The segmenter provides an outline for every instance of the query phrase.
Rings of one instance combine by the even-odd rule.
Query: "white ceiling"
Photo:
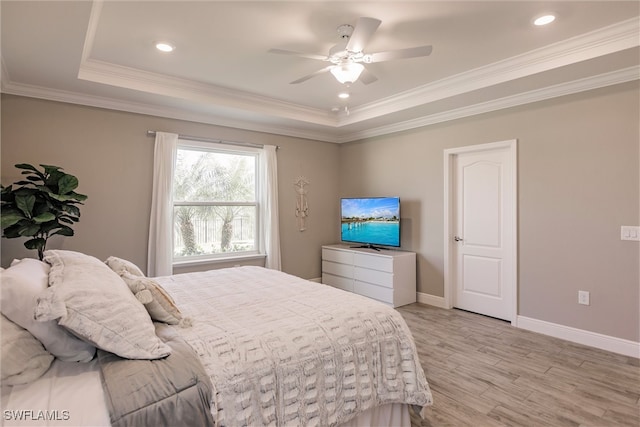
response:
[[[1,1],[2,92],[336,142],[345,142],[633,80],[640,78],[640,3],[636,1],[286,1],[104,1]],[[366,68],[379,78],[368,86],[358,81],[346,89],[328,72],[297,85],[288,83],[328,65],[323,61],[269,53],[271,47],[324,55],[339,41],[336,30],[341,23],[354,25],[362,15],[383,21],[364,51],[370,53],[432,44],[431,56],[370,64]],[[532,18],[549,11],[556,13],[557,21],[545,27],[534,27]],[[168,40],[176,46],[174,53],[162,54],[154,48],[155,41]],[[348,101],[338,100],[337,93],[346,90],[352,95]]]

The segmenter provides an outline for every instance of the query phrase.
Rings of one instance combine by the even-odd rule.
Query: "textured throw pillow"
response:
[[[152,321],[144,307],[129,290],[125,282],[105,264],[96,258],[78,252],[59,250],[45,251],[45,261],[51,265],[49,276],[50,287],[38,300],[35,314],[37,320],[46,321],[58,318],[58,323],[97,347],[125,358],[136,359],[155,359],[169,355],[171,349],[156,336]]]
[[[38,322],[34,319],[34,312],[37,302],[37,297],[48,288],[49,265],[36,259],[26,258],[21,260],[14,260],[10,268],[6,269],[0,273],[0,310],[8,319],[27,330],[43,344],[46,350],[61,360],[71,362],[89,362],[95,354],[95,347],[73,335],[54,321]]]
[[[141,277],[125,272],[120,276],[127,284],[138,300],[142,302],[153,320],[173,325],[178,324],[183,327],[191,326],[191,321],[189,318],[184,318],[171,296],[162,288],[162,286],[152,279],[145,277]]]
[[[124,272],[127,272],[135,276],[139,276],[143,277],[145,276],[138,266],[127,260],[122,259],[114,256],[110,256],[105,262],[113,271],[120,275]]]
[[[1,352],[0,377],[2,385],[14,386],[12,385],[26,384],[35,380],[44,374],[50,366],[54,358],[31,333],[12,322],[4,316],[0,315]]]

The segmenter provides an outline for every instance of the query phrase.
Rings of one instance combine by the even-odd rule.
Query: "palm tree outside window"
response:
[[[249,148],[235,149],[206,147],[189,145],[180,141],[178,147],[174,174],[173,191],[173,253],[174,261],[186,261],[200,259],[224,257],[231,255],[259,253],[258,181],[259,171],[258,150]]]

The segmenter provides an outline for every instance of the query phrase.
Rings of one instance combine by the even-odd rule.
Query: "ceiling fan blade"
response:
[[[347,44],[346,49],[351,52],[359,52],[363,51],[368,42],[382,22],[378,19],[366,17],[359,18]]]
[[[290,84],[298,84],[308,80],[314,77],[329,71],[333,66],[334,65],[330,65],[313,73],[309,74],[294,81],[290,82]]]
[[[287,50],[281,49],[271,49],[267,52],[271,53],[296,56],[306,58],[318,60],[327,61],[328,59],[329,58],[325,55],[314,54],[302,53],[294,51]]]
[[[364,61],[367,62],[372,62],[370,63],[387,61],[397,59],[401,59],[417,57],[421,57],[430,55],[432,51],[432,46],[419,46],[421,47],[416,47],[383,52],[369,54],[370,58],[370,61]]]
[[[374,82],[378,80],[378,79],[375,75],[370,72],[365,68],[360,75],[359,79],[363,84],[367,85]]]

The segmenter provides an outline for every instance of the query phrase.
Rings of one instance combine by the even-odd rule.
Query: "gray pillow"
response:
[[[94,346],[74,336],[54,321],[38,322],[34,319],[34,312],[37,302],[37,297],[48,288],[49,265],[36,259],[26,258],[21,260],[14,260],[10,268],[0,272],[0,310],[8,319],[27,330],[43,344],[46,349],[56,357],[63,361],[76,362],[89,362],[95,354]]]
[[[15,385],[26,384],[35,380],[43,375],[49,368],[54,358],[30,332],[12,322],[3,315],[0,315],[1,352],[0,357],[2,362],[0,365],[0,380],[2,384],[11,386]]]
[[[50,287],[39,297],[35,313],[37,320],[44,321],[58,319],[58,324],[99,348],[124,358],[137,359],[155,359],[170,355],[171,349],[156,336],[152,320],[144,307],[131,292],[125,282],[105,264],[96,258],[78,252],[59,250],[45,251],[44,260],[52,266],[49,275]]]

